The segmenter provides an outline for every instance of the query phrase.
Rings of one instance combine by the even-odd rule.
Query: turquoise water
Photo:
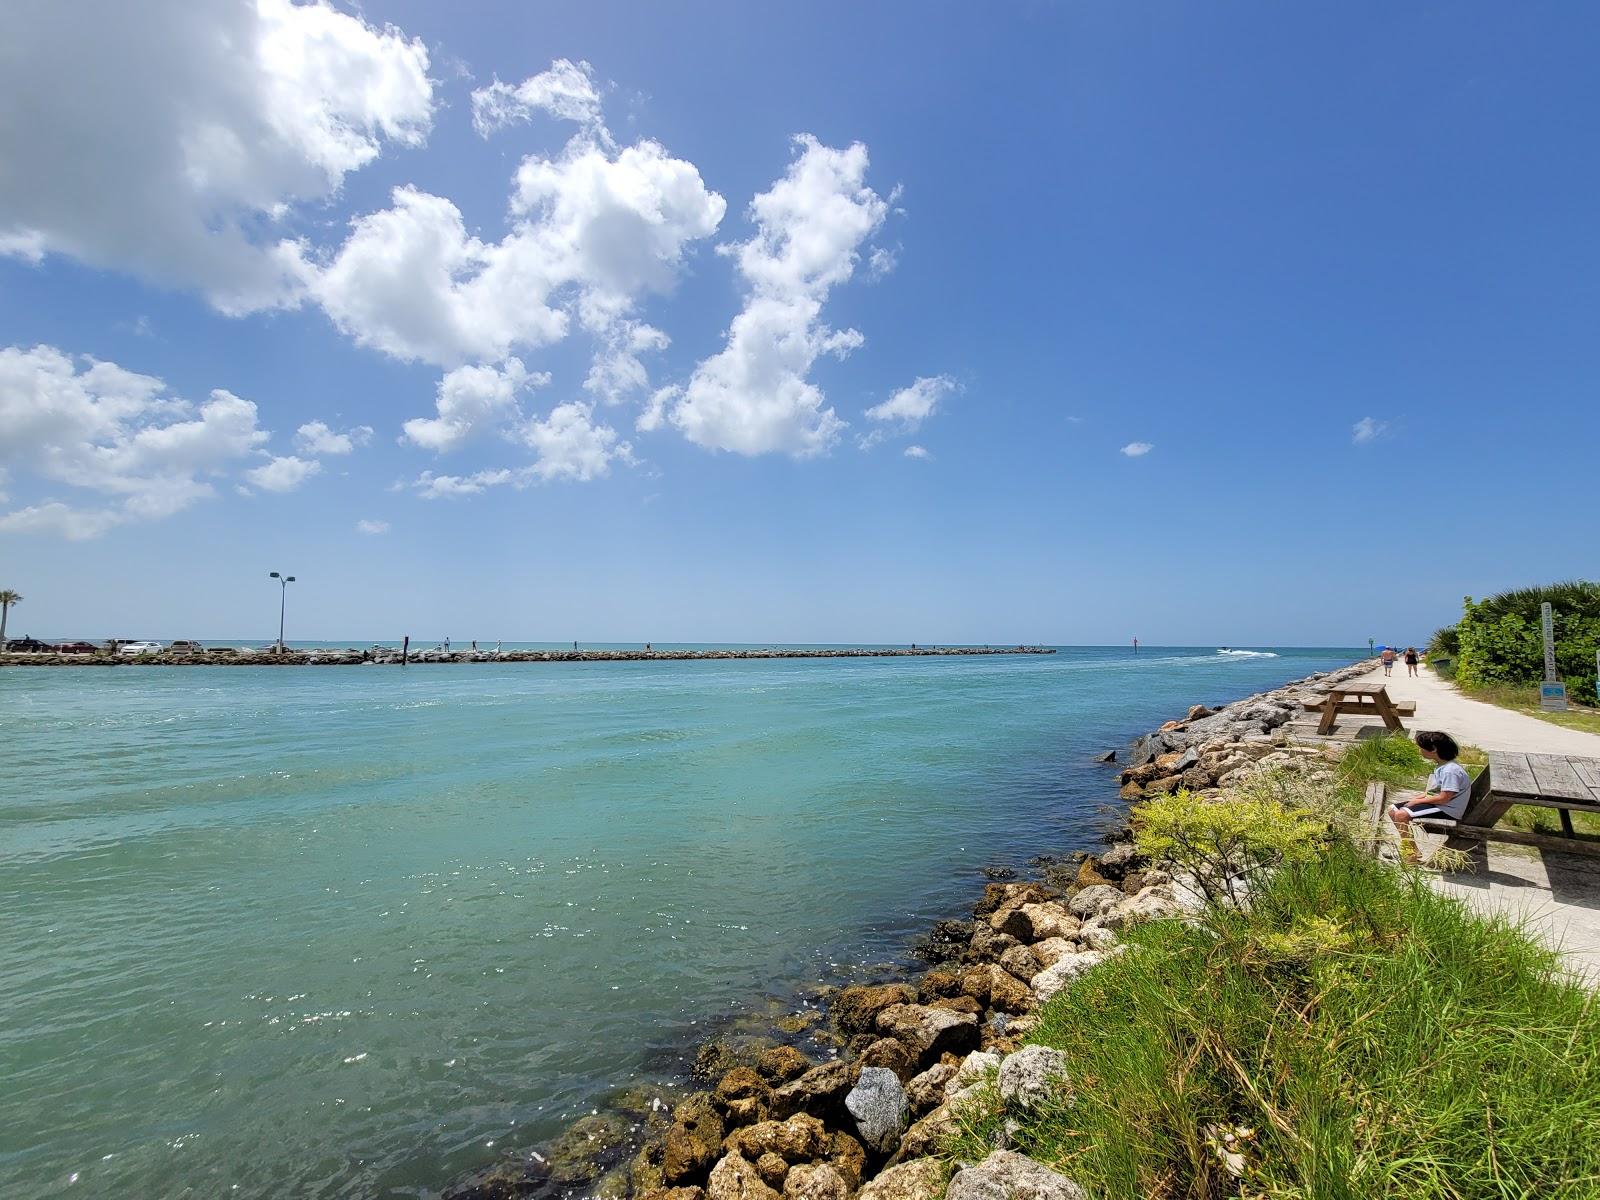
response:
[[[622,1082],[648,1076],[720,1017],[823,976],[833,964],[894,959],[931,918],[951,914],[979,885],[978,868],[1093,845],[1116,785],[1089,757],[1200,701],[1219,702],[1355,658],[1354,652],[1291,650],[1260,659],[1146,647],[1136,660],[1123,649],[1067,649],[1052,657],[489,665],[409,668],[0,669],[0,1195],[429,1196],[455,1175],[551,1134]]]

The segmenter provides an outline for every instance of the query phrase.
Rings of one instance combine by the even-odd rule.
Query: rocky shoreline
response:
[[[312,666],[424,664],[675,661],[1031,655],[1055,655],[1055,648],[1022,645],[1007,647],[731,649],[683,650],[508,650],[413,649],[404,657],[400,648],[292,650],[282,654],[266,651],[243,653],[162,653],[123,657],[106,654],[0,653],[0,666],[83,667],[166,666]]]
[[[1120,932],[1140,922],[1182,914],[1194,898],[1165,872],[1140,859],[1125,828],[1107,835],[1108,850],[1067,860],[1039,859],[1041,879],[989,882],[967,917],[938,921],[912,950],[927,968],[912,978],[818,990],[821,1004],[800,1021],[774,1023],[767,1037],[702,1045],[695,1074],[711,1086],[663,1101],[660,1092],[636,1091],[613,1112],[597,1112],[576,1122],[542,1151],[521,1154],[447,1188],[444,1200],[507,1200],[517,1197],[591,1196],[607,1200],[919,1200],[997,1200],[1019,1194],[1038,1200],[1077,1200],[1085,1194],[1071,1180],[1001,1144],[981,1163],[962,1166],[952,1179],[937,1151],[974,1111],[1023,1112],[1063,1085],[1060,1052],[1022,1044],[1040,1006],[1121,948]],[[1284,727],[1304,701],[1371,667],[1367,662],[1312,676],[1212,709],[1201,706],[1139,738],[1126,750],[1120,796],[1126,801],[1183,788],[1203,794],[1248,773],[1323,754],[1321,748],[1292,746]],[[813,1047],[827,1048],[817,1062],[791,1043],[808,1026]],[[1118,766],[1115,750],[1099,761]]]

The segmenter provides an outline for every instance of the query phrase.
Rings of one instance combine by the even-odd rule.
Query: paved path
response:
[[[1416,700],[1416,716],[1404,719],[1409,730],[1445,730],[1461,744],[1483,748],[1531,753],[1569,754],[1600,758],[1600,735],[1563,727],[1538,718],[1467,698],[1424,666],[1417,677],[1408,677],[1403,663],[1395,663],[1391,676],[1385,679],[1380,666],[1360,681],[1384,683],[1391,698]]]
[[[1573,855],[1501,843],[1485,843],[1475,848],[1473,870],[1439,876],[1434,886],[1482,912],[1507,915],[1562,951],[1569,967],[1593,986],[1600,986],[1600,857]],[[1572,754],[1600,758],[1600,735],[1564,728],[1534,717],[1467,698],[1424,666],[1417,677],[1407,677],[1403,663],[1397,663],[1387,679],[1379,667],[1363,680],[1384,682],[1392,698],[1416,700],[1417,711],[1406,723],[1410,730],[1435,729],[1450,733],[1459,743],[1490,749],[1529,753]],[[1444,839],[1423,834],[1418,841],[1425,858]]]

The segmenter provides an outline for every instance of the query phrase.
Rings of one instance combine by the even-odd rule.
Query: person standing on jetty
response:
[[[1459,746],[1449,734],[1435,731],[1419,731],[1414,740],[1423,757],[1436,765],[1428,779],[1425,791],[1391,807],[1389,815],[1400,836],[1402,861],[1415,864],[1419,856],[1410,824],[1417,818],[1444,817],[1459,821],[1463,815],[1471,793],[1471,777],[1457,761]]]
[[[1395,661],[1396,653],[1392,647],[1385,646],[1381,652],[1380,657],[1383,668],[1383,672],[1386,677],[1390,676],[1392,672],[1392,667]]]

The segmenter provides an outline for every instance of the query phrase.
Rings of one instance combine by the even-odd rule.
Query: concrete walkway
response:
[[[1492,842],[1476,846],[1472,870],[1438,876],[1435,887],[1485,914],[1504,914],[1562,952],[1569,968],[1592,987],[1600,985],[1600,856],[1579,855]],[[1416,700],[1416,714],[1405,722],[1410,730],[1445,730],[1461,744],[1504,751],[1581,755],[1600,759],[1600,735],[1564,728],[1530,716],[1469,699],[1424,667],[1418,677],[1407,677],[1403,663],[1397,663],[1387,679],[1379,668],[1363,680],[1384,682],[1392,698]],[[1425,859],[1444,839],[1425,833],[1419,837],[1419,847]]]
[[[1359,681],[1384,683],[1392,699],[1416,701],[1416,715],[1404,721],[1410,730],[1440,730],[1450,733],[1458,743],[1490,750],[1577,755],[1600,758],[1600,735],[1562,727],[1535,717],[1467,698],[1424,666],[1417,677],[1408,677],[1403,662],[1396,663],[1389,678],[1384,677],[1380,666]]]

